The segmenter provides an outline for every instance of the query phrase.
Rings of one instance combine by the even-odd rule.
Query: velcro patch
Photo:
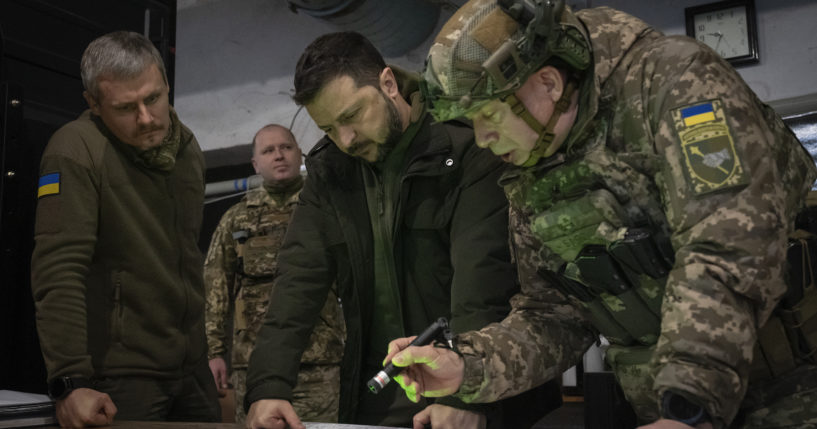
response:
[[[699,195],[748,184],[748,177],[743,167],[726,120],[722,102],[718,99],[671,110],[672,118],[681,143],[685,169],[694,194]]]
[[[490,52],[494,52],[514,34],[520,25],[512,18],[498,8],[494,10],[472,31],[471,36],[476,42]]]
[[[40,198],[50,195],[56,195],[60,193],[60,173],[52,173],[41,176],[38,183],[38,192],[37,197]]]

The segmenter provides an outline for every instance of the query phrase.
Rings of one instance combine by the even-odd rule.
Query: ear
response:
[[[255,157],[253,155],[253,157],[251,160],[252,165],[256,174],[260,174],[259,171]]]
[[[89,108],[95,115],[100,116],[100,108],[99,104],[88,91],[83,91],[83,96],[88,104]]]
[[[554,103],[558,101],[564,93],[565,87],[565,80],[561,71],[551,66],[546,66],[538,70],[534,75],[535,83],[541,86],[544,91],[544,94],[551,99]]]
[[[400,97],[400,94],[396,79],[392,70],[390,67],[385,67],[379,76],[380,88],[387,96],[391,98]]]

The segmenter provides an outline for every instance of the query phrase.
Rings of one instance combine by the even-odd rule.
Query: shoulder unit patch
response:
[[[674,125],[680,139],[686,172],[694,194],[699,195],[747,184],[748,178],[737,152],[720,100],[709,101],[672,110]]]

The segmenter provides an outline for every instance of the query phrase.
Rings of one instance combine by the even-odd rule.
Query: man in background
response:
[[[41,161],[32,268],[32,284],[38,331],[48,373],[49,393],[56,401],[56,413],[61,427],[78,427],[110,424],[114,417],[125,420],[220,421],[220,413],[215,385],[207,364],[207,350],[204,327],[204,287],[201,270],[202,258],[197,243],[202,217],[204,189],[204,159],[194,135],[180,121],[169,102],[169,87],[162,58],[149,40],[134,32],[113,32],[91,42],[82,56],[81,73],[89,110],[57,131],[49,142]]]
[[[300,173],[302,153],[291,131],[277,123],[263,126],[256,134],[252,143],[252,165],[263,180],[262,186],[248,191],[241,201],[226,211],[213,235],[204,268],[204,277],[207,290],[206,307],[206,327],[211,371],[219,388],[226,388],[228,379],[225,355],[231,350],[232,383],[235,389],[236,422],[243,422],[246,416],[243,407],[249,358],[268,306],[270,291],[278,274],[277,256],[304,181]],[[312,334],[309,346],[302,357],[292,403],[297,413],[308,422],[337,422],[340,364],[343,352],[343,324],[341,311],[336,294],[331,290]],[[225,328],[232,324],[232,346],[226,344],[229,338]]]

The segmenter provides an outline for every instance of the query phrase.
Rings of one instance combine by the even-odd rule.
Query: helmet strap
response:
[[[569,108],[572,95],[575,90],[575,85],[571,79],[568,83],[562,96],[556,103],[552,114],[547,124],[543,125],[529,112],[521,101],[513,94],[508,95],[504,100],[510,107],[513,113],[519,117],[539,135],[536,141],[528,159],[521,165],[524,167],[529,167],[536,164],[543,156],[546,150],[550,147],[555,136],[554,129],[559,118]]]

